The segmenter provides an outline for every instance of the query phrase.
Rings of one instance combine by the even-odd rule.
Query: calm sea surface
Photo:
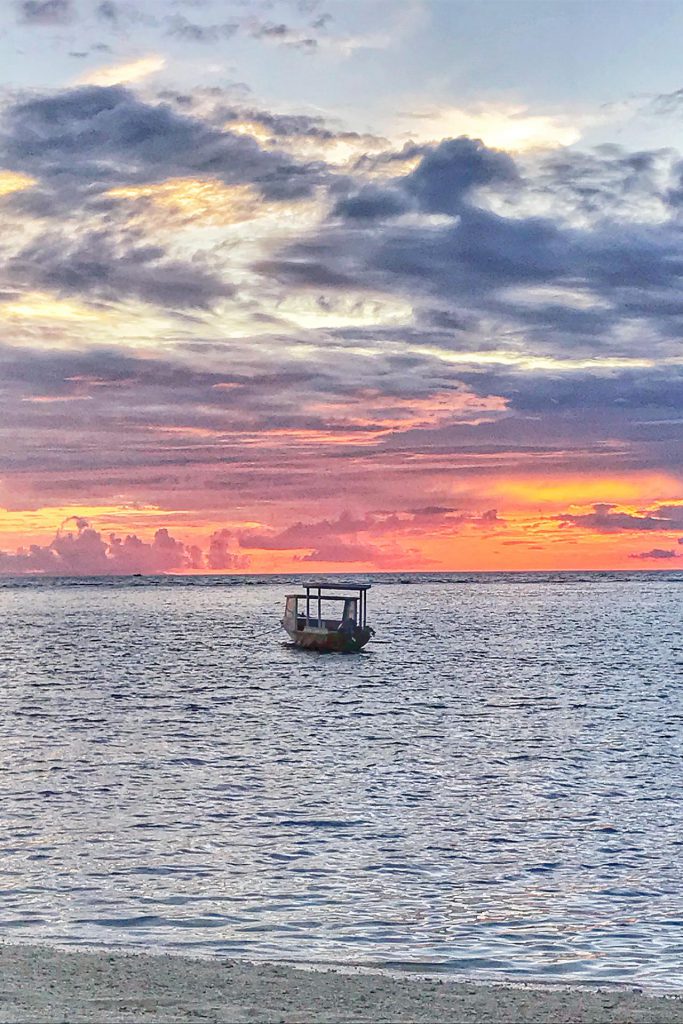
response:
[[[298,959],[436,969],[472,977],[625,982],[683,990],[683,574],[668,573],[529,575],[375,577],[368,610],[380,643],[357,655],[319,655],[293,649],[276,627],[288,586],[285,579],[0,581],[0,939],[111,945],[259,959]]]

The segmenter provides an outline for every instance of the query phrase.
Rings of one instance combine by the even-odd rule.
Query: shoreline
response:
[[[683,995],[648,994],[634,988],[569,986],[559,983],[486,983],[372,969],[248,962],[239,960],[195,958],[179,954],[128,952],[117,950],[77,950],[0,942],[0,1022],[68,1022],[72,1024],[210,1024],[247,1021],[284,1021],[317,1024],[414,1022],[420,1024],[443,1022],[509,1024],[541,1024],[557,1022],[683,1024]]]

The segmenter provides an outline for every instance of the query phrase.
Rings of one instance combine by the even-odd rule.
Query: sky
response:
[[[0,16],[0,574],[648,569],[683,567],[683,76],[680,69],[683,4],[657,0],[475,0],[164,0],[7,0]]]

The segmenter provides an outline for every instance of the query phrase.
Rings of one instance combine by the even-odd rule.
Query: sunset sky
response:
[[[0,6],[0,260],[0,573],[89,573],[658,568],[683,566],[683,20],[681,2],[422,0],[8,0]]]

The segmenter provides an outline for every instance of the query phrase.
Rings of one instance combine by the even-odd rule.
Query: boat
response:
[[[285,612],[281,624],[293,642],[302,648],[324,652],[358,652],[372,639],[374,631],[366,622],[367,594],[371,584],[339,583],[332,584],[312,582],[303,584],[304,593],[294,593],[286,596]]]

